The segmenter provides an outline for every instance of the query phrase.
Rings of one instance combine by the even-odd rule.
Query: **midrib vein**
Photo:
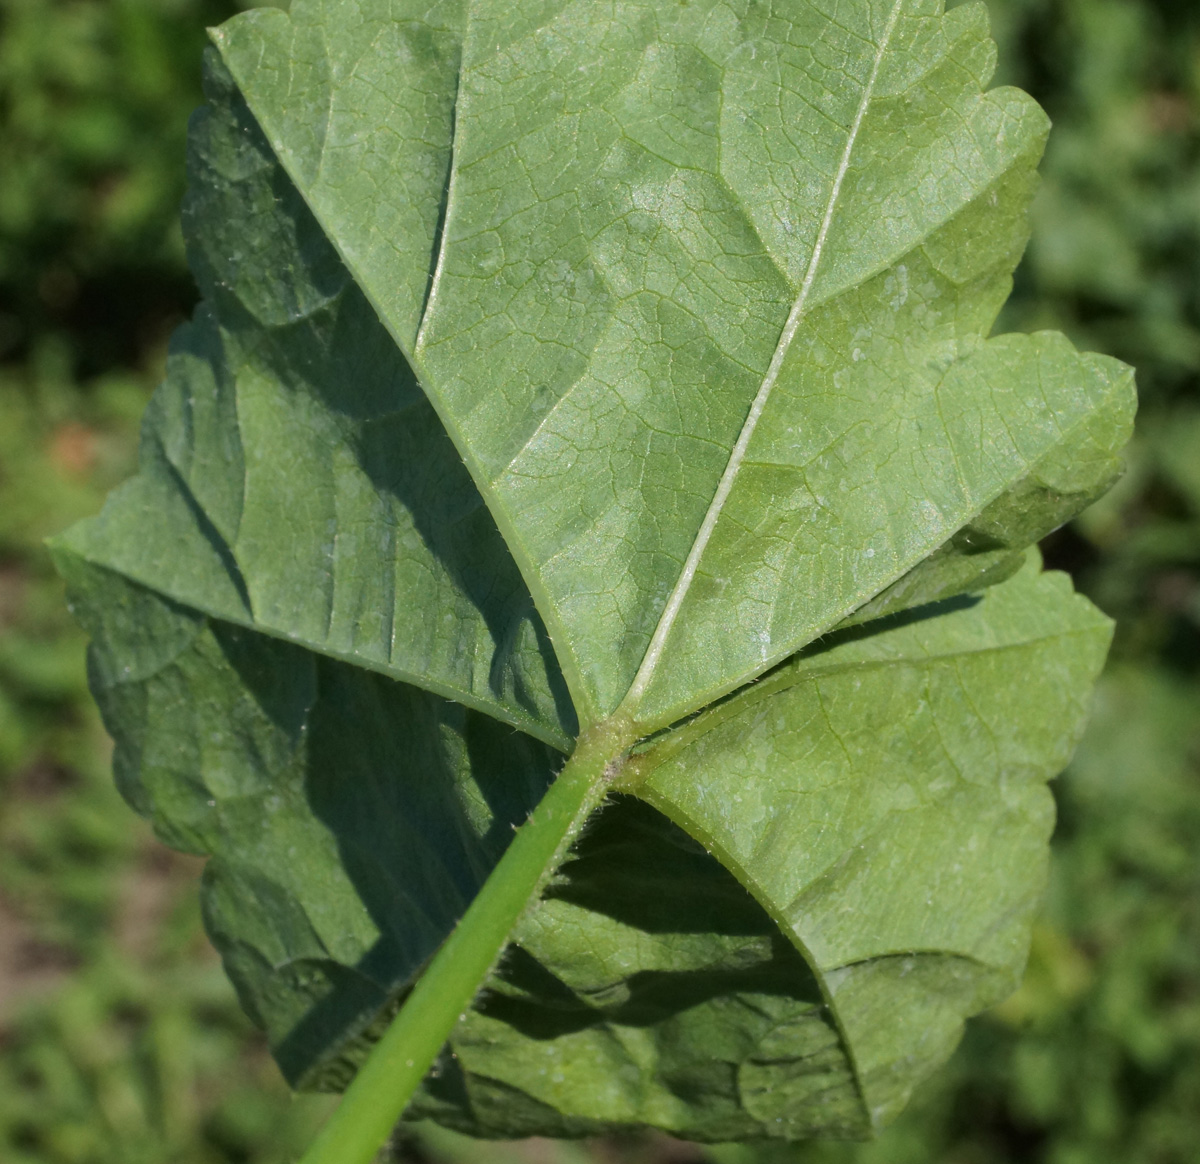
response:
[[[840,161],[802,285],[782,331],[769,366],[738,437],[712,500],[673,590],[667,601],[638,671],[622,702],[622,709],[634,714],[657,669],[668,639],[699,568],[700,562],[715,530],[747,454],[751,440],[768,403],[791,345],[803,319],[854,150],[874,93],[882,65],[905,1],[896,0],[888,19]]]

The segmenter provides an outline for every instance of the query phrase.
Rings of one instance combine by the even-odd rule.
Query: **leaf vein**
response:
[[[675,622],[698,571],[700,562],[715,530],[744,460],[751,440],[772,393],[793,340],[804,316],[855,147],[870,105],[883,63],[905,1],[896,0],[876,52],[874,62],[846,142],[802,286],[782,331],[770,364],[751,407],[683,569],[667,602],[638,671],[623,701],[627,710],[636,709],[656,670]]]

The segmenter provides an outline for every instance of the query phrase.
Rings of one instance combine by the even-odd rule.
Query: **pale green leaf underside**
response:
[[[803,654],[764,681],[675,733],[637,762],[636,791],[712,849],[806,952],[850,1042],[869,1110],[884,1119],[904,1104],[921,1060],[938,1061],[956,1044],[962,1019],[1011,991],[1024,964],[1030,916],[1041,890],[1054,805],[1044,783],[1065,766],[1086,721],[1088,695],[1107,653],[1111,625],[1058,574],[1040,575],[1034,558],[1017,577],[954,611],[875,624],[874,633],[844,632],[837,645]]]
[[[92,683],[114,737],[121,789],[171,844],[210,854],[205,917],[241,995],[293,1082],[338,1087],[487,876],[580,730],[621,709],[642,737],[620,787],[535,910],[411,1110],[483,1135],[582,1134],[643,1123],[702,1140],[869,1133],[955,1043],[963,1018],[1002,996],[1020,973],[1053,811],[1044,782],[1066,763],[1108,641],[1109,624],[1056,575],[1041,575],[1024,550],[1106,487],[1131,425],[1131,374],[1047,334],[986,339],[1020,253],[1045,120],[1023,94],[985,91],[994,55],[980,8],[911,0],[646,3],[544,0],[527,5],[298,0],[291,13],[251,12],[220,29],[208,79],[211,105],[193,124],[185,228],[206,305],[180,334],[145,426],[140,473],[54,548],[93,643]]]
[[[625,784],[681,827],[625,797],[603,812],[541,904],[515,934],[515,944],[412,1111],[483,1135],[580,1134],[644,1122],[702,1140],[864,1134],[896,1110],[914,1084],[953,1049],[963,1018],[1000,997],[1015,984],[1044,870],[1052,807],[1043,783],[1061,767],[1084,722],[1083,697],[1103,661],[1110,625],[1057,575],[1039,575],[1036,562],[983,598],[842,635],[662,739],[638,757]],[[548,748],[448,701],[288,644],[197,615],[71,557],[65,571],[94,638],[93,684],[118,743],[117,772],[126,792],[173,844],[211,854],[205,897],[207,921],[248,1010],[267,1029],[280,1064],[298,1083],[341,1085],[374,1026],[447,932],[555,766]]]
[[[675,865],[678,882],[637,866],[632,845],[610,859],[643,885],[642,897],[611,891],[621,874],[608,873],[609,898],[587,893],[588,852],[515,937],[522,952],[491,1002],[454,1034],[457,1109],[445,1110],[454,1081],[431,1082],[427,1111],[486,1135],[549,1127],[558,1134],[578,1134],[632,1119],[707,1140],[862,1134],[898,1113],[916,1082],[950,1055],[965,1019],[1013,991],[1025,962],[1031,918],[1041,893],[1054,812],[1046,781],[1064,766],[1086,720],[1086,697],[1108,650],[1111,625],[1058,574],[1040,575],[1034,559],[1015,579],[951,610],[857,634],[802,658],[673,734],[641,756],[623,785],[670,817],[734,873],[815,970],[817,984],[742,931],[721,931],[720,885]],[[689,998],[686,975],[728,973],[732,964],[748,975],[742,989]],[[706,900],[712,935],[688,935]],[[537,1004],[562,1017],[538,1022]],[[527,956],[553,976],[531,974]]]
[[[191,261],[207,302],[173,340],[167,376],[144,421],[140,472],[109,499],[102,514],[65,534],[58,545],[207,614],[275,635],[464,702],[567,749],[577,724],[540,619],[486,508],[408,367],[280,168],[219,64],[207,79],[214,102],[192,124],[189,158],[191,177],[185,215]]]
[[[979,5],[942,14],[940,0],[646,3],[561,0],[513,13],[510,5],[299,1],[290,13],[253,12],[217,32],[222,54],[285,168],[417,373],[492,512],[545,620],[584,725],[625,704],[646,731],[692,712],[764,671],[848,616],[951,539],[1009,490],[1027,488],[1047,459],[1087,464],[1083,498],[1111,479],[1133,399],[1125,369],[1046,336],[985,341],[1025,239],[1024,215],[1046,119],[1023,93],[985,90],[995,55]]]

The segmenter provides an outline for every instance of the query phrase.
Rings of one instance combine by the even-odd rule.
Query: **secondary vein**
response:
[[[802,322],[853,153],[875,89],[884,59],[905,1],[896,0],[890,14],[842,154],[819,230],[802,284],[779,339],[770,364],[743,425],[712,500],[673,590],[665,606],[638,671],[622,703],[626,712],[632,712],[640,702],[657,668],[672,630],[744,461],[752,438],[773,391],[789,349]]]
[[[436,255],[413,345],[414,354],[419,353],[424,343],[425,326],[432,312],[442,280],[447,251],[451,217],[455,204],[459,134],[460,103],[463,95],[463,74],[467,49],[467,33],[469,29],[469,13],[468,9],[468,27],[464,29],[459,65],[455,78],[455,90],[450,112],[451,125],[445,199],[435,228],[434,249]]]

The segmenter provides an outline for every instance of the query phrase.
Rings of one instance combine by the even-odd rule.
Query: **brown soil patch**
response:
[[[21,1005],[30,1000],[53,992],[75,967],[76,961],[69,951],[40,939],[34,930],[9,903],[0,898],[0,1028],[6,1024]]]

